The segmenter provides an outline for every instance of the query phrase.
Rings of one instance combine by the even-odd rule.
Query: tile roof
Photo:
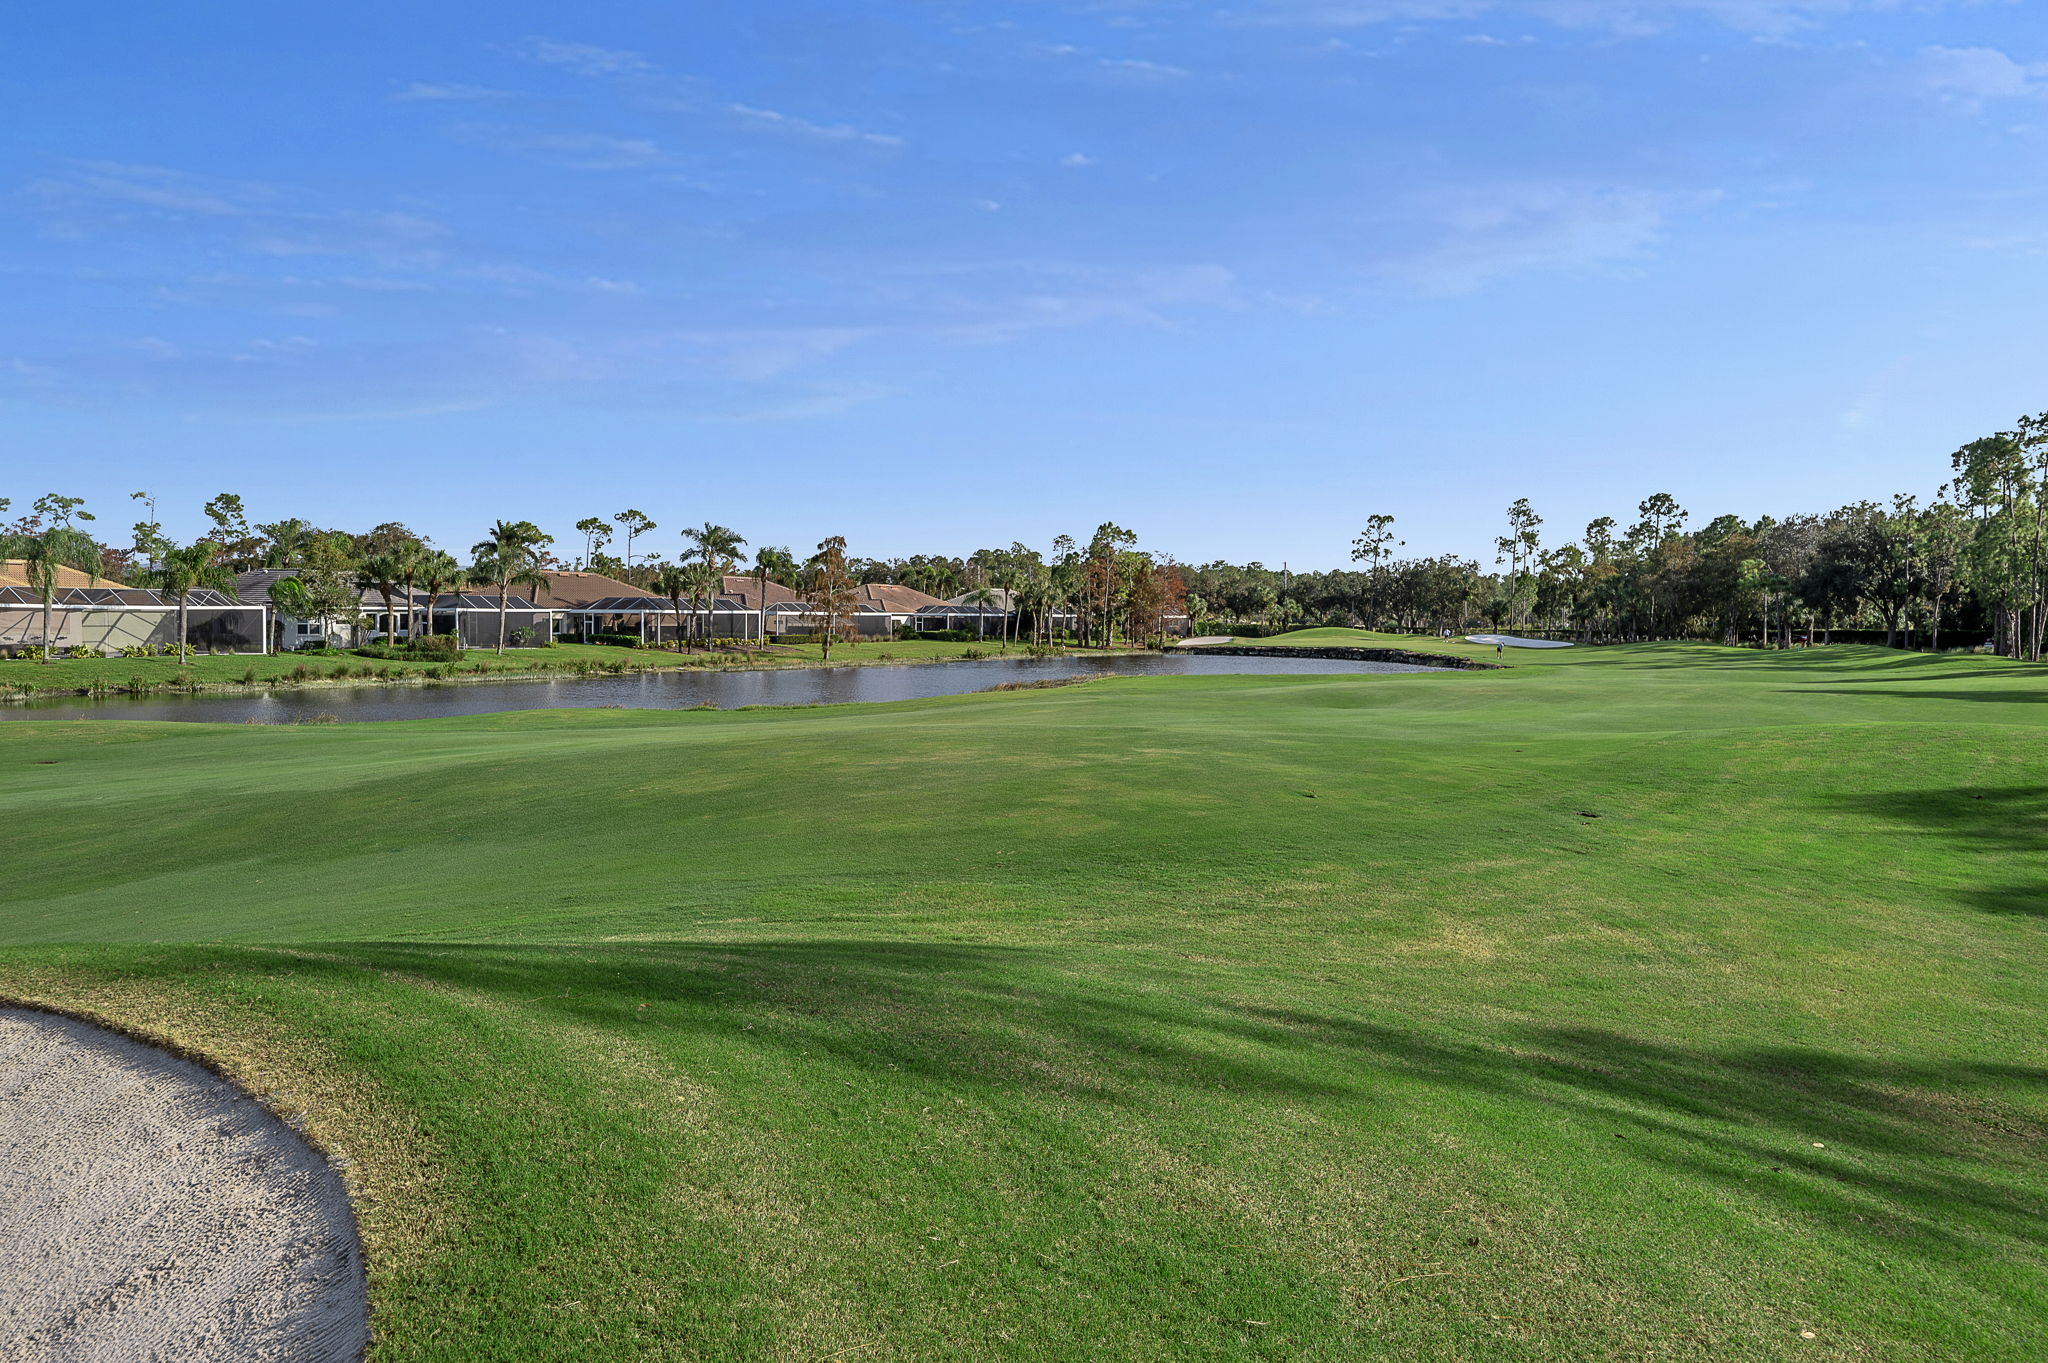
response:
[[[102,576],[96,579],[86,573],[74,568],[59,566],[55,585],[59,588],[81,588],[93,586],[117,586],[122,585]],[[0,561],[0,586],[29,586],[26,560],[9,559]]]
[[[584,571],[561,571],[551,570],[544,573],[550,586],[544,591],[525,590],[529,598],[542,608],[555,609],[577,609],[606,598],[631,597],[659,598],[657,593],[602,574]],[[471,590],[477,590],[480,584],[471,582]]]
[[[759,579],[752,574],[725,574],[721,595],[738,598],[746,609],[759,609]],[[799,601],[802,597],[784,585],[769,578],[766,596],[768,604]]]
[[[991,587],[987,589],[991,598],[984,608],[990,611],[1007,611],[1013,608],[1015,601],[1015,593],[1006,588]],[[977,594],[971,590],[948,599],[946,604],[964,607],[971,612],[975,610],[976,605],[967,599]]]
[[[862,584],[859,600],[892,613],[909,614],[927,606],[944,605],[944,601],[911,587],[893,584]]]

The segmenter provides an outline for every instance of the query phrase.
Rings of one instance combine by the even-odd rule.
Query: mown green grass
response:
[[[2045,1351],[2043,940],[2048,927],[2048,673],[2018,664],[1841,648],[1782,654],[1665,646],[1513,654],[1511,670],[1354,677],[1150,678],[882,706],[715,713],[579,710],[323,729],[65,721],[0,725],[0,991],[95,1013],[217,1054],[349,1159],[374,1257],[379,1359],[2021,1359]]]

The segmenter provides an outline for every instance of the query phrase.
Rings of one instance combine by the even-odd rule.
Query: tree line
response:
[[[828,657],[834,642],[852,641],[861,586],[897,582],[988,614],[1006,640],[1108,645],[1160,637],[1185,608],[1186,578],[1170,557],[1137,548],[1135,533],[1106,522],[1084,543],[1061,535],[1046,554],[1018,544],[965,557],[862,558],[849,554],[845,537],[830,536],[803,558],[780,545],[749,546],[736,530],[711,522],[684,528],[672,555],[659,553],[658,523],[638,508],[576,522],[581,552],[565,558],[553,537],[528,520],[499,520],[461,557],[396,521],[361,532],[324,528],[299,518],[252,522],[241,495],[221,492],[200,508],[209,530],[182,545],[166,535],[153,494],[137,492],[139,514],[125,544],[93,535],[94,516],[79,498],[47,493],[10,523],[11,501],[0,497],[0,558],[20,560],[41,600],[46,642],[60,569],[74,568],[103,583],[151,587],[179,607],[178,637],[185,638],[187,603],[203,587],[234,594],[236,574],[257,569],[291,570],[268,587],[277,616],[361,624],[364,599],[381,599],[389,634],[430,629],[439,600],[471,592],[496,595],[499,652],[507,645],[510,602],[517,593],[545,588],[547,572],[570,569],[601,573],[666,598],[700,642],[708,643],[711,608],[732,574],[753,577],[763,604],[771,581],[792,589],[804,602]]]
[[[1133,530],[1105,521],[1085,540],[1059,535],[1045,551],[1018,542],[961,556],[858,557],[835,535],[801,558],[782,545],[758,545],[712,521],[684,529],[666,556],[653,518],[637,508],[575,522],[579,542],[562,546],[530,521],[499,521],[461,558],[394,521],[353,533],[294,519],[252,524],[240,496],[224,492],[203,505],[207,534],[184,546],[165,537],[153,495],[132,494],[142,511],[125,545],[98,539],[80,499],[48,494],[10,524],[0,497],[0,557],[24,559],[47,607],[58,564],[84,569],[108,581],[155,587],[176,603],[203,586],[231,590],[234,572],[261,567],[295,570],[272,588],[276,605],[298,618],[356,619],[364,592],[381,594],[392,619],[399,603],[424,594],[429,622],[438,597],[476,589],[498,596],[501,649],[508,598],[549,570],[572,567],[605,574],[661,595],[706,632],[710,605],[731,573],[788,586],[809,602],[826,643],[850,638],[860,586],[889,582],[986,610],[1008,639],[1104,646],[1157,639],[1175,623],[1235,632],[1327,622],[1415,633],[1464,630],[1475,624],[1599,640],[1699,638],[1778,645],[1853,629],[1905,648],[1986,641],[2002,655],[2040,660],[2048,630],[2048,412],[1962,446],[1949,457],[1951,476],[1928,501],[1909,494],[1784,517],[1721,514],[1701,524],[1667,492],[1642,498],[1631,520],[1597,517],[1577,537],[1555,542],[1528,497],[1507,507],[1490,566],[1462,555],[1406,556],[1392,514],[1371,514],[1350,547],[1349,568],[1301,572],[1220,561],[1194,566],[1140,546]]]

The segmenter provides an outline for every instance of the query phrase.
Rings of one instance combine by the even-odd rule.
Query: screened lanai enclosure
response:
[[[818,632],[823,622],[809,603],[798,601],[773,603],[768,609],[768,632],[771,637],[791,633],[808,635]],[[862,603],[855,606],[850,615],[852,632],[859,637],[889,637],[893,632],[893,621],[889,612],[872,604]]]
[[[458,634],[463,648],[495,648],[500,640],[499,597],[494,593],[465,593],[455,596],[442,595],[434,604],[431,626],[425,632],[436,634]],[[505,641],[508,647],[540,647],[552,640],[553,613],[520,596],[512,595],[505,600]],[[418,594],[419,618],[425,621],[426,603],[424,594]],[[385,623],[380,614],[375,624],[381,630]]]
[[[734,597],[717,596],[707,613],[701,601],[693,603],[686,597],[681,612],[666,598],[639,596],[618,596],[601,599],[560,612],[562,634],[583,637],[605,634],[633,634],[649,644],[671,643],[680,635],[696,639],[749,639],[759,636],[759,615]]]
[[[81,646],[114,656],[124,647],[174,645],[178,640],[178,606],[156,592],[131,586],[61,588],[53,595],[48,645],[65,649]],[[210,589],[198,589],[187,594],[187,646],[203,652],[264,652],[266,642],[266,610]],[[41,595],[32,588],[0,584],[0,653],[44,644]]]
[[[913,616],[912,627],[919,630],[966,630],[985,636],[1000,636],[1005,629],[1010,614],[1000,605],[975,605],[948,602],[919,608]]]

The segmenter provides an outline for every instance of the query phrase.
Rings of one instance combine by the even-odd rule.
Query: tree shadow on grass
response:
[[[1865,816],[1928,837],[1939,838],[1990,854],[2038,857],[2048,853],[2048,786],[2003,788],[1959,787],[1832,796],[1826,803],[1836,809]],[[2037,879],[2000,884],[1980,884],[1954,892],[1965,902],[1998,914],[2048,917],[2048,874]]]
[[[2048,686],[2038,690],[2022,690],[2007,688],[1969,690],[1903,689],[1874,689],[1844,690],[1833,687],[1805,687],[1784,689],[1780,694],[1803,695],[1836,695],[1853,697],[1857,699],[1892,698],[1907,700],[2035,704],[2048,703]]]
[[[358,943],[286,955],[243,948],[181,948],[225,968],[260,973],[305,968],[343,978],[363,969],[447,995],[452,1007],[486,1005],[516,1032],[529,1015],[542,1042],[551,1022],[690,1055],[734,1047],[785,1056],[790,1076],[807,1067],[873,1094],[928,1104],[934,1085],[994,1102],[1015,1095],[1152,1112],[1166,1102],[1184,1122],[1205,1103],[1219,1123],[1244,1104],[1291,1103],[1320,1110],[1326,1130],[1369,1131],[1374,1111],[1431,1105],[1439,1121],[1544,1130],[1548,1167],[1586,1173],[1636,1159],[1854,1233],[1881,1235],[1895,1251],[1945,1258],[2042,1243],[2047,1226],[2038,1162],[2048,1070],[2022,1065],[1870,1059],[1813,1048],[1707,1048],[1572,1026],[1503,1026],[1471,1034],[1359,1017],[1322,1007],[1244,1002],[1241,981],[1228,999],[1134,969],[1111,977],[1074,972],[1049,950],[877,941],[764,941],[734,944],[637,943],[564,946]],[[1268,992],[1291,999],[1296,991],[1283,979]]]
[[[1876,1061],[1811,1048],[1781,1047],[1708,1051],[1588,1028],[1522,1027],[1508,1046],[1445,1047],[1396,1029],[1286,1011],[1265,1011],[1273,1021],[1330,1036],[1439,1082],[1582,1118],[1584,1140],[1627,1139],[1630,1153],[1821,1217],[1847,1230],[1878,1231],[1908,1248],[1949,1251],[1977,1240],[1964,1226],[2017,1246],[2048,1244],[2048,1195],[2032,1172],[2048,1129],[2038,1114],[2048,1087],[2048,1069],[2023,1065]]]
[[[1938,674],[1938,679],[1945,682],[1991,677],[2007,680],[2048,680],[2048,664],[2032,664],[2017,662],[2010,662],[1999,666],[1989,667],[1978,666],[1965,670],[1958,667],[1944,667]],[[1874,676],[1866,677],[1842,676],[1832,680],[1847,684],[1882,684],[1896,682],[1898,678],[1887,676]],[[1933,666],[1938,655],[1928,655],[1924,666]],[[1870,670],[1891,670],[1896,664]]]

